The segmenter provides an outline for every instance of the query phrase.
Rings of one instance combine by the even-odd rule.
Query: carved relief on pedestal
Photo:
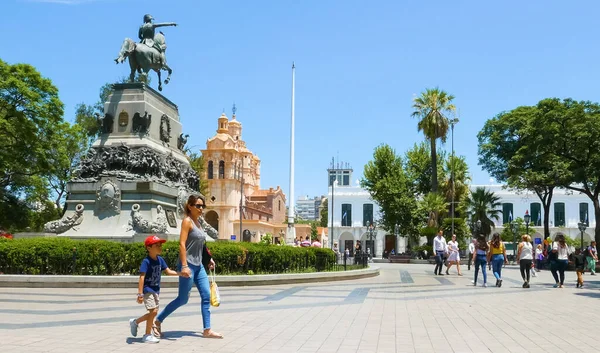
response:
[[[132,133],[138,133],[146,135],[148,134],[150,130],[151,120],[151,115],[146,111],[144,115],[143,116],[139,113],[141,112],[136,112],[132,120]]]
[[[165,114],[163,114],[161,118],[160,129],[160,140],[168,144],[170,141],[171,137],[171,133],[170,118]]]
[[[97,212],[108,211],[118,214],[120,213],[121,193],[119,188],[116,183],[111,180],[107,180],[97,188],[96,195],[96,208]]]
[[[61,219],[55,221],[47,222],[44,227],[44,232],[60,234],[65,232],[71,228],[76,226],[82,223],[83,219],[83,215],[84,207],[82,204],[77,204],[75,211],[71,216],[66,217],[66,213]]]
[[[140,211],[140,205],[135,203],[132,207],[132,218],[129,222],[130,227],[134,230],[139,233],[166,233],[168,228],[168,224],[165,212],[160,204],[157,207],[157,214],[156,221],[147,220],[143,216]]]

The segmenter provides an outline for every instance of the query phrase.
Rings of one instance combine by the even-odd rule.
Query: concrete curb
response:
[[[0,287],[56,288],[137,288],[138,282],[138,276],[76,276],[54,275],[0,275]],[[216,281],[219,287],[248,286],[255,286],[285,284],[340,281],[365,278],[378,276],[380,272],[379,267],[370,267],[366,269],[334,272],[323,272],[291,274],[247,275],[216,276]],[[178,284],[178,276],[163,276],[161,282],[161,288],[176,288]]]

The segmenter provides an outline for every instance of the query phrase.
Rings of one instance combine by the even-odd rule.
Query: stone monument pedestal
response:
[[[44,236],[51,234],[73,238],[89,238],[128,241],[138,241],[150,234],[157,234],[168,239],[178,239],[184,206],[190,193],[198,193],[199,177],[191,167],[183,151],[186,138],[182,133],[177,106],[149,86],[140,83],[114,84],[114,89],[104,106],[105,115],[98,120],[102,133],[82,160],[74,178],[68,184],[67,210],[62,219],[46,223]]]

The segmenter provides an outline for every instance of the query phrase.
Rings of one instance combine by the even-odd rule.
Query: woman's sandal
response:
[[[155,321],[153,326],[152,327],[152,333],[155,337],[159,338],[163,338],[163,336],[161,328],[161,323],[157,321]]]
[[[215,332],[211,330],[207,333],[203,333],[203,337],[205,338],[222,339],[223,337],[223,335],[219,333]]]

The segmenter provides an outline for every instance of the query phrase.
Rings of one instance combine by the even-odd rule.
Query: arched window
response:
[[[209,161],[208,164],[208,179],[213,179],[213,161]]]
[[[225,164],[223,160],[222,159],[219,163],[219,179],[224,179],[225,171]]]

